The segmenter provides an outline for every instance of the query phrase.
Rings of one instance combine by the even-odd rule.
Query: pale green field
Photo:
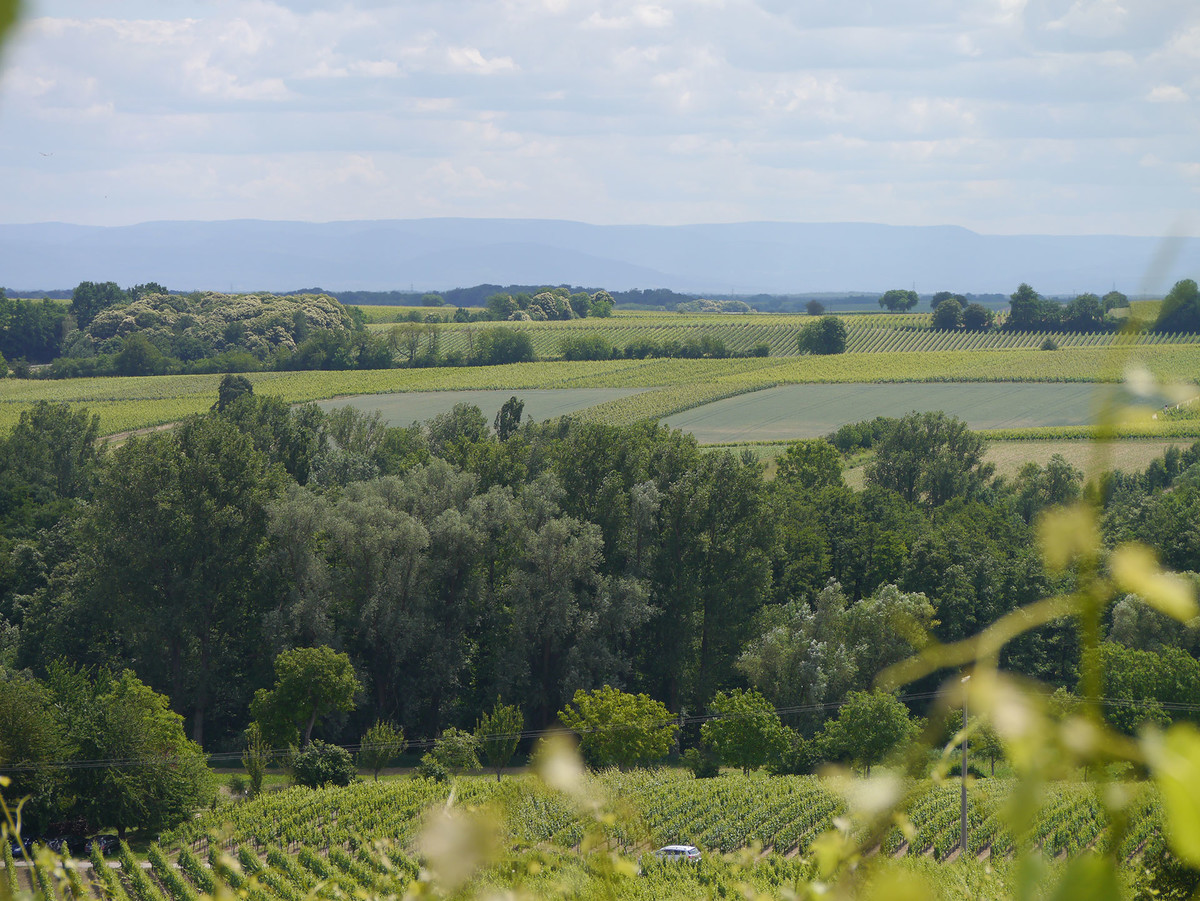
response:
[[[1200,368],[1200,344],[1125,348],[1079,347],[1055,351],[1013,350],[851,354],[821,357],[578,362],[553,361],[502,366],[331,372],[277,372],[248,374],[258,392],[277,395],[292,403],[349,395],[420,391],[483,390],[515,391],[550,388],[655,388],[588,408],[586,415],[617,424],[645,418],[661,418],[719,399],[779,385],[814,383],[978,382],[1116,382],[1133,363],[1162,380],[1193,381]],[[106,434],[159,425],[208,409],[215,400],[220,375],[59,380],[0,380],[0,432],[11,428],[22,410],[40,399],[86,406],[101,416],[101,430]],[[1200,434],[1200,420],[1147,424],[1140,433],[1179,436]]]
[[[943,411],[966,421],[972,429],[1013,429],[1040,426],[1081,426],[1092,422],[1098,393],[1092,385],[1076,383],[953,383],[911,384],[843,384],[785,385],[711,403],[665,418],[665,425],[694,434],[701,443],[734,443],[820,437],[846,424],[882,416],[897,417],[910,412]]]
[[[340,398],[319,402],[318,406],[328,411],[343,406],[351,406],[367,412],[379,412],[386,423],[395,426],[407,426],[412,423],[424,421],[451,410],[457,404],[470,404],[480,408],[488,422],[492,422],[502,406],[515,392],[508,390],[483,391],[445,391],[413,392]],[[574,413],[585,408],[638,393],[646,389],[582,388],[522,390],[518,395],[524,404],[523,419],[537,422]]]

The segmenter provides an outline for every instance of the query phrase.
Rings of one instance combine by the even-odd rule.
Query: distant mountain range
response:
[[[663,288],[696,293],[880,292],[893,287],[916,287],[919,292],[1009,293],[1025,281],[1044,294],[1164,291],[1179,278],[1200,276],[1200,238],[1164,239],[1127,236],[987,236],[954,226],[912,227],[857,223],[748,223],[678,226],[607,226],[555,220],[423,219],[315,223],[248,220],[202,222],[168,221],[116,227],[81,226],[58,223],[0,225],[0,284],[19,290],[66,288],[84,280],[115,281],[124,286],[156,280],[174,290],[285,291],[316,284],[344,290],[443,289],[485,283],[570,284],[611,289]]]

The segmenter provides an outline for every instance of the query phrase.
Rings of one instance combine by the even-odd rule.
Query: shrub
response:
[[[416,771],[418,776],[437,782],[444,782],[448,780],[449,776],[447,769],[429,752],[422,756],[421,762]]]
[[[1048,337],[1040,344],[1040,349],[1046,351],[1054,351],[1058,349],[1058,344],[1052,337]]]
[[[804,326],[798,335],[798,346],[801,353],[826,355],[845,352],[847,334],[845,324],[836,316],[824,316]]]
[[[314,788],[326,785],[346,786],[356,778],[356,769],[350,753],[339,746],[331,745],[319,740],[315,740],[294,756],[292,763],[292,775],[296,784]]]
[[[481,331],[476,342],[474,361],[481,365],[499,365],[520,362],[530,362],[534,360],[534,353],[531,338],[526,332],[504,327],[496,327]]]
[[[614,348],[610,341],[600,334],[570,336],[561,343],[561,352],[564,359],[570,361],[597,360],[608,360],[613,358],[615,354]]]
[[[478,758],[479,742],[473,733],[449,726],[436,741],[430,753],[437,762],[447,769],[477,769],[481,766]]]
[[[691,770],[695,778],[700,779],[717,777],[720,773],[720,762],[718,756],[707,749],[693,748],[685,752],[682,758],[684,765]]]

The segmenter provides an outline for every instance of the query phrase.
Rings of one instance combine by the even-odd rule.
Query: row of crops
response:
[[[603,827],[614,847],[633,852],[671,842],[687,842],[710,851],[731,852],[753,845],[788,856],[803,852],[847,810],[841,797],[822,777],[725,774],[718,779],[696,780],[684,771],[605,772],[594,779],[596,797],[616,802],[616,816]],[[421,812],[448,797],[446,787],[420,779],[319,790],[295,789],[269,794],[255,801],[209,813],[182,828],[174,841],[196,853],[206,852],[217,833],[225,849],[244,845],[260,852],[276,847],[293,854],[306,847],[326,853],[335,846],[351,849],[367,840],[382,839],[409,851],[421,827]],[[1013,835],[1006,824],[1005,806],[1012,787],[1007,779],[984,779],[972,784],[969,803],[970,853],[1009,856],[1021,843],[1042,849],[1048,856],[1071,855],[1107,842],[1108,828],[1095,786],[1085,783],[1056,783],[1045,787],[1039,814],[1025,838]],[[481,777],[457,780],[454,803],[465,806],[490,804],[502,811],[510,834],[518,846],[578,847],[593,820],[570,799],[525,776],[497,783]],[[948,856],[959,844],[960,789],[957,782],[916,784],[907,811],[915,831],[907,838],[895,828],[879,849],[888,854]],[[1128,859],[1159,838],[1162,823],[1160,803],[1152,787],[1137,785],[1128,812],[1129,824],[1120,854]]]
[[[502,325],[528,334],[538,359],[560,358],[564,341],[579,335],[600,335],[618,349],[641,342],[688,344],[705,337],[721,339],[729,353],[746,354],[765,344],[771,356],[799,356],[797,337],[800,329],[812,319],[805,317],[779,316],[738,317],[631,319],[589,319],[560,322],[509,322]],[[864,316],[847,318],[847,353],[920,352],[943,350],[963,350],[1038,349],[1049,339],[1059,347],[1106,347],[1116,343],[1145,346],[1197,343],[1200,338],[1193,334],[1161,334],[1073,333],[943,330],[928,329],[927,323],[909,322],[909,317]],[[438,325],[438,348],[441,353],[470,354],[481,328],[490,327],[488,323]]]
[[[1200,370],[1200,343],[1146,344],[1133,347],[1079,346],[1052,352],[1029,349],[944,350],[924,352],[885,352],[780,358],[615,360],[602,362],[552,361],[489,367],[449,367],[361,371],[248,373],[257,393],[276,395],[291,403],[345,396],[414,391],[503,390],[518,392],[543,388],[648,388],[663,389],[590,411],[591,417],[616,424],[643,418],[658,418],[724,397],[777,384],[986,381],[1109,382],[1122,379],[1128,360],[1135,359],[1159,380],[1192,381]],[[41,400],[84,406],[101,415],[102,434],[155,426],[207,410],[217,398],[218,374],[120,378],[90,378],[55,381],[0,379],[0,433],[10,429],[24,409]]]
[[[643,859],[643,878],[629,883],[619,897],[673,898],[694,880],[709,887],[748,880],[767,887],[789,884],[807,875],[804,853],[847,814],[844,800],[823,778],[727,774],[717,779],[695,780],[688,773],[664,770],[602,773],[588,781],[583,796],[567,797],[531,777],[510,778],[498,783],[482,777],[459,777],[452,788],[417,778],[320,790],[290,789],[206,812],[150,847],[144,867],[123,844],[116,870],[94,855],[92,869],[58,868],[49,861],[18,872],[7,859],[5,878],[13,888],[37,887],[48,900],[98,898],[108,901],[196,901],[201,895],[236,895],[258,901],[298,901],[310,897],[400,897],[431,865],[426,812],[448,806],[488,818],[508,851],[496,852],[495,878],[511,886],[514,860],[537,862],[523,872],[563,877],[591,866],[580,852],[600,832],[601,846],[635,860],[659,844],[688,841],[707,852],[701,867],[661,867]],[[987,778],[970,786],[968,861],[945,871],[958,880],[978,878],[974,862],[985,857],[999,866],[1020,847],[1038,848],[1050,859],[1106,847],[1111,835],[1094,785],[1058,782],[1044,787],[1042,805],[1026,834],[1017,839],[1008,829],[1005,808],[1011,782]],[[913,786],[906,812],[912,827],[905,833],[893,828],[875,850],[878,854],[911,860],[917,869],[957,854],[959,839],[959,785],[920,783]],[[1133,785],[1120,857],[1129,861],[1161,844],[1162,818],[1158,796],[1147,786]],[[715,852],[730,854],[749,848],[768,852],[763,857],[722,859]]]
[[[1077,347],[1106,347],[1117,344],[1135,347],[1197,343],[1197,335],[1183,333],[1145,333],[1133,335],[1121,335],[1113,333],[1069,333],[989,331],[985,332],[959,331],[940,331],[929,329],[904,330],[872,328],[849,328],[847,334],[847,353],[914,352],[968,350],[1029,349],[1041,348],[1046,341],[1052,341],[1058,348]]]

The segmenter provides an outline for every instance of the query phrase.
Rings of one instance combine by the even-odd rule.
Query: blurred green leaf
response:
[[[1182,622],[1187,622],[1197,615],[1198,611],[1192,587],[1186,580],[1175,574],[1163,571],[1159,566],[1153,550],[1141,544],[1129,543],[1115,548],[1110,561],[1110,568],[1114,579],[1123,591],[1135,594],[1160,611]]]
[[[1121,880],[1116,871],[1111,858],[1094,855],[1084,855],[1070,860],[1064,869],[1052,896],[1053,901],[1122,901]]]
[[[1200,867],[1200,731],[1190,724],[1179,724],[1172,727],[1164,736],[1156,733],[1146,737],[1147,754],[1162,796],[1169,843],[1172,851],[1192,867]]]
[[[20,4],[19,0],[0,0],[0,45],[2,45],[6,36],[17,19]]]

